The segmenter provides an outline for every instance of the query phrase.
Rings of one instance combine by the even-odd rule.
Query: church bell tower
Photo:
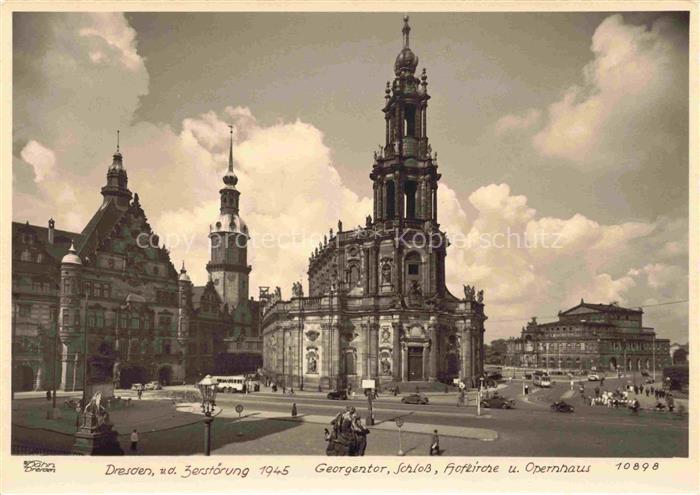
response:
[[[220,213],[215,222],[210,225],[210,237],[211,254],[207,269],[216,290],[223,303],[228,306],[229,311],[233,310],[240,304],[248,300],[249,288],[249,275],[251,268],[247,263],[247,244],[249,237],[248,228],[239,215],[239,201],[240,193],[236,187],[238,179],[233,169],[232,145],[233,141],[233,127],[230,126],[231,131],[228,170],[223,177],[224,186],[220,191]]]

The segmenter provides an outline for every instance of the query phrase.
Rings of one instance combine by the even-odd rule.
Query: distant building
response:
[[[671,362],[668,339],[657,339],[654,329],[642,326],[642,309],[627,309],[614,304],[587,304],[582,299],[580,304],[559,314],[559,321],[539,324],[534,317],[522,331],[521,336],[507,341],[507,365],[514,366],[547,369],[613,371],[619,370],[638,371],[655,369],[659,372]]]
[[[673,365],[684,365],[688,364],[689,344],[683,344],[675,343],[670,346],[670,352]]]
[[[12,365],[14,390],[38,390],[52,388],[55,373],[57,387],[62,390],[82,389],[84,365],[84,337],[88,336],[88,356],[105,343],[116,353],[115,384],[122,387],[154,380],[169,383],[195,380],[205,373],[254,371],[262,364],[262,345],[259,332],[260,304],[248,298],[247,228],[238,214],[238,196],[230,149],[229,168],[223,179],[220,214],[209,228],[212,241],[211,258],[207,266],[210,281],[204,286],[194,288],[184,266],[177,272],[165,247],[159,246],[158,238],[152,231],[137,195],[130,192],[122,155],[117,148],[107,172],[107,184],[102,188],[103,202],[81,233],[55,229],[55,222],[49,219],[48,228],[12,222]]]
[[[484,348],[484,311],[483,292],[466,286],[464,299],[453,296],[445,286],[445,262],[447,239],[438,222],[437,199],[440,175],[437,169],[437,154],[432,153],[427,130],[427,76],[424,69],[419,79],[415,74],[418,59],[409,46],[409,25],[406,17],[403,29],[404,45],[394,64],[395,80],[386,86],[383,111],[385,120],[384,146],[375,154],[370,176],[373,187],[373,215],[367,217],[364,225],[343,229],[342,222],[311,255],[308,268],[309,296],[303,297],[300,283],[295,284],[291,300],[283,301],[278,287],[265,307],[262,325],[264,341],[264,370],[273,379],[286,386],[360,389],[363,379],[375,379],[379,384],[461,379],[470,385],[483,370]]]

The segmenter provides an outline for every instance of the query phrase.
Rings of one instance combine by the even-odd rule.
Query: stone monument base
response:
[[[93,411],[81,413],[79,419],[79,428],[75,435],[75,440],[72,451],[76,454],[81,455],[123,455],[124,453],[118,441],[118,433],[112,429],[113,425],[109,421],[108,414],[102,409],[98,409],[98,415]]]
[[[79,431],[75,433],[75,442],[72,449],[73,453],[80,455],[125,455],[118,441],[118,435],[116,431],[110,430],[108,431],[99,431],[91,432]]]

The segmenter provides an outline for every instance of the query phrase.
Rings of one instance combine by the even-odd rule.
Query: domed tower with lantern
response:
[[[239,213],[239,201],[240,193],[237,189],[238,178],[233,169],[233,129],[231,126],[228,169],[223,177],[224,186],[220,191],[220,214],[210,226],[209,236],[211,249],[211,255],[207,268],[217,293],[223,304],[228,306],[229,311],[234,310],[243,302],[248,300],[249,288],[249,275],[251,268],[247,262],[247,245],[249,237],[248,228]]]

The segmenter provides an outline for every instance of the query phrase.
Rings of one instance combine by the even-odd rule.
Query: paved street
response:
[[[479,417],[474,406],[458,407],[456,394],[429,393],[430,405],[401,404],[400,397],[382,396],[373,403],[377,423],[368,438],[367,455],[394,455],[398,449],[398,435],[394,421],[398,416],[404,419],[402,438],[407,455],[426,455],[432,429],[438,429],[445,455],[582,456],[657,457],[688,456],[688,418],[665,412],[642,411],[636,416],[626,409],[612,409],[600,406],[592,407],[575,397],[567,382],[555,382],[551,389],[532,389],[528,397],[522,396],[522,382],[515,381],[502,387],[498,392],[517,401],[514,410],[484,409]],[[334,415],[348,404],[354,406],[363,417],[367,417],[367,400],[363,397],[345,401],[328,400],[320,393],[300,392],[293,397],[265,391],[253,394],[218,394],[217,403],[222,410],[212,426],[213,452],[220,454],[291,454],[324,455],[323,430]],[[134,400],[132,409],[113,411],[111,415],[126,451],[128,433],[134,428],[141,432],[140,455],[196,454],[202,451],[203,426],[198,408],[190,402],[176,404],[172,397],[192,388],[174,387],[162,391],[145,393],[142,401]],[[68,410],[61,422],[45,419],[46,401],[37,397],[15,400],[13,422],[13,441],[41,445],[51,449],[70,449],[74,418]],[[549,410],[550,403],[563,397],[577,408],[573,414],[554,413]],[[615,389],[624,381],[607,380],[605,389]],[[244,406],[243,418],[239,420],[234,408],[237,403]],[[291,418],[292,403],[297,404],[298,418]],[[596,384],[586,384],[587,390],[592,391]]]

